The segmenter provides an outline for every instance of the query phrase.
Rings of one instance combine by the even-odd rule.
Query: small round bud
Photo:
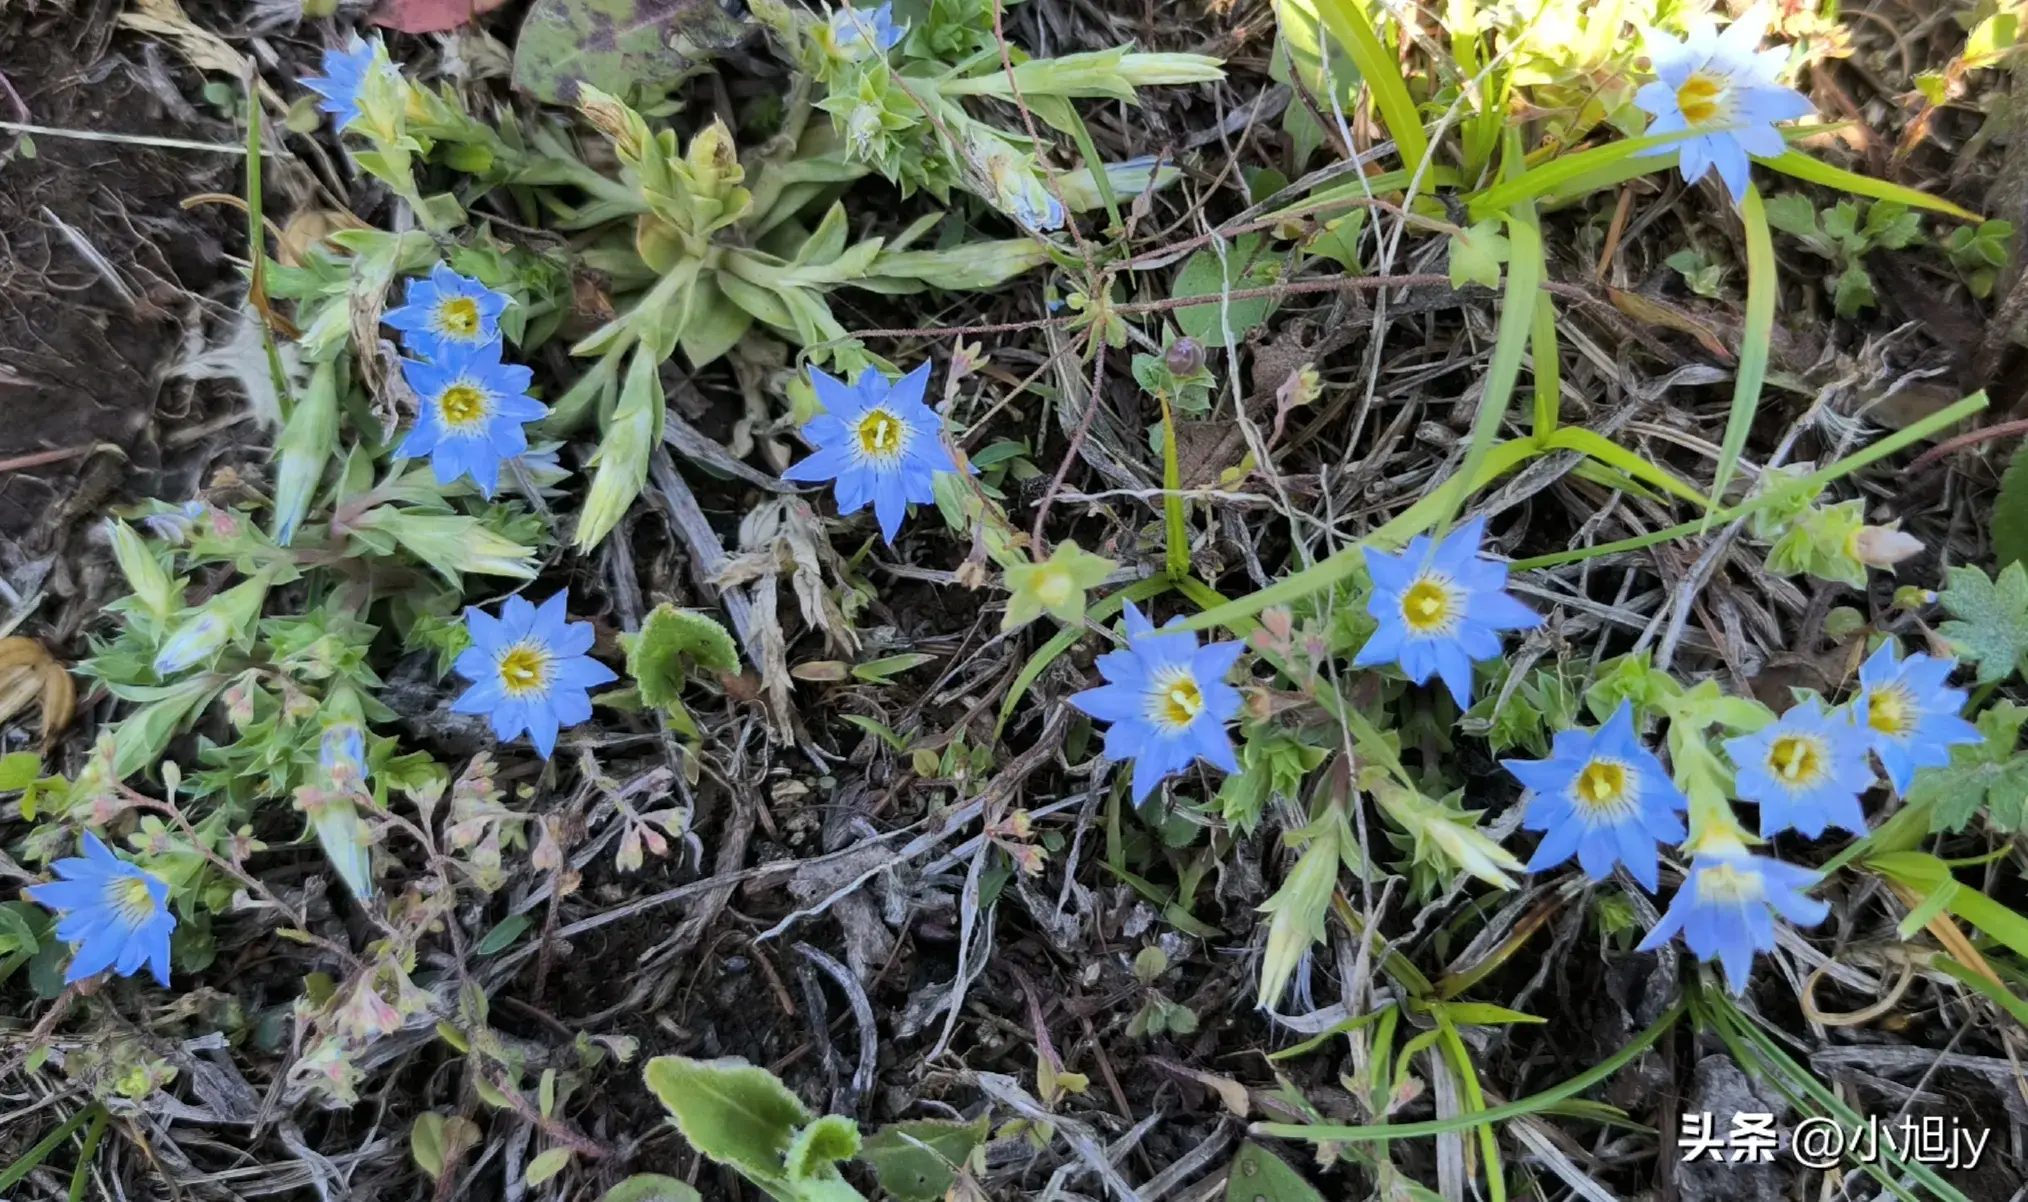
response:
[[[1180,379],[1193,376],[1203,369],[1205,362],[1204,347],[1195,339],[1187,336],[1178,339],[1166,349],[1164,357],[1166,366],[1172,375]]]

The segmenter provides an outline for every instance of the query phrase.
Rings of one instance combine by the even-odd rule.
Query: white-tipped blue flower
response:
[[[1657,841],[1673,845],[1682,842],[1686,832],[1679,814],[1687,809],[1687,801],[1653,753],[1642,744],[1634,728],[1631,703],[1623,701],[1605,724],[1595,731],[1568,730],[1555,733],[1550,758],[1538,761],[1504,760],[1501,764],[1533,792],[1521,825],[1547,833],[1526,867],[1536,873],[1576,856],[1587,876],[1596,882],[1608,878],[1615,863],[1623,864],[1637,881],[1652,891],[1659,886]]]
[[[1223,680],[1245,648],[1241,642],[1223,642],[1200,647],[1193,632],[1160,633],[1130,601],[1125,608],[1127,647],[1098,657],[1097,666],[1108,684],[1072,695],[1070,704],[1106,724],[1105,755],[1108,760],[1133,763],[1132,796],[1136,806],[1146,800],[1163,778],[1183,771],[1199,757],[1231,775],[1241,772],[1225,724],[1237,714],[1241,695]]]
[[[1646,49],[1658,78],[1637,91],[1635,103],[1655,117],[1647,133],[1660,134],[1688,130],[1695,135],[1648,153],[1657,154],[1679,151],[1682,177],[1694,183],[1715,167],[1736,202],[1743,199],[1749,185],[1750,156],[1775,157],[1785,152],[1786,144],[1775,124],[1809,115],[1815,110],[1807,98],[1777,81],[1789,55],[1785,48],[1759,49],[1766,27],[1759,21],[1737,21],[1719,33],[1707,22],[1700,22],[1684,42],[1651,33]]]
[[[1775,913],[1798,925],[1815,925],[1826,916],[1828,905],[1805,894],[1816,882],[1817,873],[1770,858],[1752,855],[1730,838],[1721,845],[1695,854],[1688,877],[1659,923],[1643,940],[1639,950],[1655,950],[1680,931],[1686,944],[1701,961],[1721,960],[1729,985],[1735,994],[1744,993],[1756,951],[1772,951],[1776,948]]]
[[[1037,233],[1062,229],[1066,219],[1065,208],[1042,176],[1034,156],[1016,151],[996,138],[986,138],[981,162],[995,205],[1023,227]]]
[[[906,22],[896,23],[893,16],[892,3],[888,2],[872,8],[861,7],[850,9],[839,7],[831,12],[829,20],[833,43],[839,50],[853,55],[868,44],[867,35],[873,48],[883,54],[901,41],[909,28]]]
[[[1764,838],[1789,828],[1814,839],[1830,826],[1861,834],[1866,828],[1860,796],[1875,783],[1865,734],[1843,714],[1827,712],[1816,700],[1793,705],[1778,721],[1752,734],[1726,740],[1723,746],[1736,767],[1736,796],[1760,806],[1760,833]],[[1861,725],[1865,724],[1864,698],[1854,707]]]
[[[378,42],[368,42],[353,33],[344,49],[327,49],[322,56],[323,75],[308,77],[298,80],[303,86],[321,97],[316,108],[334,117],[335,128],[342,133],[360,114],[358,94],[370,70],[374,69],[379,47]]]
[[[1365,548],[1364,557],[1374,586],[1367,607],[1380,626],[1354,659],[1356,667],[1395,662],[1410,680],[1420,685],[1435,675],[1441,678],[1462,710],[1471,707],[1472,663],[1497,657],[1502,652],[1499,632],[1537,627],[1543,619],[1506,593],[1507,565],[1480,555],[1485,520],[1476,517],[1460,525],[1434,549],[1428,535],[1415,537],[1400,556]]]
[[[511,298],[438,262],[427,279],[410,279],[406,286],[404,306],[384,314],[385,323],[403,332],[404,347],[411,353],[432,361],[441,361],[460,352],[477,350],[500,337],[499,320]]]
[[[170,980],[170,937],[177,923],[167,908],[169,888],[164,880],[115,856],[93,833],[83,833],[84,857],[59,859],[53,866],[61,880],[29,887],[26,892],[35,902],[61,915],[56,937],[76,946],[64,979],[67,984],[87,979],[110,967],[120,976],[130,976],[145,964],[159,984],[167,988]]]
[[[501,462],[518,456],[528,448],[524,425],[547,414],[547,407],[527,395],[533,372],[528,367],[502,363],[502,343],[497,339],[475,349],[448,344],[443,357],[431,363],[402,359],[403,376],[420,401],[417,423],[396,451],[397,458],[429,457],[436,482],[446,485],[467,475],[485,496],[491,497],[498,483]]]
[[[520,596],[508,597],[498,618],[471,607],[465,615],[472,645],[454,661],[457,672],[476,683],[452,703],[454,712],[489,716],[496,738],[507,740],[525,730],[544,759],[551,755],[560,729],[589,720],[592,710],[587,690],[617,679],[611,670],[586,655],[596,637],[591,623],[570,623],[566,617],[567,590],[558,592],[538,608]]]
[[[1852,717],[1858,722],[1897,793],[1906,794],[1918,769],[1949,764],[1951,746],[1983,742],[1984,737],[1974,724],[1959,716],[1966,702],[1966,692],[1948,687],[1948,680],[1956,665],[1956,659],[1937,659],[1922,653],[1912,654],[1897,663],[1894,642],[1889,639],[1860,667],[1861,704],[1851,707]]]
[[[893,384],[871,366],[851,386],[813,366],[808,371],[817,400],[825,411],[802,427],[802,435],[817,451],[782,473],[784,479],[800,482],[835,481],[834,490],[840,514],[850,514],[872,503],[883,537],[892,544],[910,504],[934,501],[933,479],[936,472],[955,472],[957,467],[941,438],[941,420],[923,401],[931,369],[927,362]]]

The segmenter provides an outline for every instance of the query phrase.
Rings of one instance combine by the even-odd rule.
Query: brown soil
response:
[[[224,248],[244,240],[229,209],[183,210],[180,202],[196,193],[239,191],[238,164],[234,157],[43,136],[26,149],[10,134],[0,134],[0,437],[0,535],[32,558],[60,549],[70,528],[114,497],[145,495],[163,461],[162,441],[170,429],[193,418],[188,389],[165,389],[162,379],[203,296],[233,273]],[[117,5],[84,0],[75,12],[36,6],[0,15],[0,104],[7,119],[49,127],[232,143],[230,124],[193,106],[190,70],[158,48],[113,30]]]

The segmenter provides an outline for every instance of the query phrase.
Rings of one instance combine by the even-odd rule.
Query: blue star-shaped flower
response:
[[[1964,691],[1946,687],[1957,660],[1938,659],[1916,652],[1897,663],[1895,645],[1889,639],[1859,668],[1863,714],[1857,706],[1852,711],[1897,793],[1906,795],[1918,768],[1947,765],[1951,758],[1949,746],[1984,742],[1984,736],[1975,725],[1960,716],[1967,697]]]
[[[1356,667],[1395,662],[1413,683],[1422,684],[1439,675],[1462,710],[1471,706],[1472,663],[1497,657],[1501,651],[1500,631],[1534,628],[1543,619],[1506,593],[1507,566],[1479,554],[1485,519],[1474,518],[1459,526],[1433,550],[1429,536],[1416,536],[1400,556],[1365,548],[1364,558],[1374,586],[1367,607],[1380,626],[1354,659]]]
[[[1843,714],[1827,712],[1813,700],[1792,706],[1778,721],[1752,734],[1726,740],[1724,746],[1735,767],[1737,797],[1760,805],[1760,833],[1764,838],[1789,828],[1814,839],[1830,826],[1861,834],[1867,828],[1859,797],[1875,783],[1874,773],[1867,756],[1867,737]]]
[[[342,133],[359,115],[358,94],[369,71],[374,68],[379,49],[378,42],[367,42],[354,33],[344,49],[327,49],[322,56],[323,75],[302,78],[298,82],[321,97],[316,108],[334,116],[336,129]]]
[[[488,715],[496,737],[505,741],[525,730],[544,759],[551,755],[560,729],[589,720],[592,710],[587,690],[617,679],[611,670],[586,655],[595,640],[592,624],[567,621],[567,593],[564,589],[538,607],[518,595],[507,598],[498,617],[470,607],[465,616],[472,645],[454,661],[457,672],[475,683],[453,702],[453,712]]]
[[[825,411],[802,427],[803,435],[817,450],[782,473],[784,479],[800,482],[832,481],[840,514],[850,514],[872,503],[884,538],[892,544],[910,504],[934,501],[934,473],[957,471],[955,462],[942,443],[940,418],[923,403],[931,365],[926,362],[897,382],[889,383],[875,368],[867,367],[852,386],[812,366],[808,373],[818,401]]]
[[[1829,907],[1823,902],[1804,895],[1816,882],[1817,873],[1765,857],[1752,855],[1733,840],[1722,846],[1695,854],[1688,877],[1661,920],[1640,943],[1639,950],[1655,950],[1679,932],[1694,954],[1704,961],[1720,960],[1733,993],[1744,993],[1756,951],[1773,951],[1776,946],[1774,913],[1800,925],[1813,925],[1824,918]]]
[[[831,11],[829,21],[833,44],[841,50],[849,51],[863,43],[862,23],[870,34],[873,47],[883,54],[901,41],[908,29],[906,21],[898,24],[894,21],[891,1],[870,9],[863,8],[849,9],[841,7]]]
[[[498,339],[479,347],[448,349],[443,358],[431,363],[402,359],[403,376],[420,401],[417,423],[396,451],[397,458],[429,457],[437,483],[446,485],[468,475],[484,496],[491,497],[497,485],[501,461],[516,457],[528,449],[524,424],[547,414],[546,406],[526,395],[532,380],[531,368],[501,362],[502,344]]]
[[[167,908],[169,886],[164,880],[114,855],[95,835],[87,831],[82,838],[85,857],[59,859],[53,866],[61,880],[27,888],[31,899],[61,915],[56,937],[77,946],[65,976],[66,984],[84,980],[110,967],[121,976],[133,975],[145,963],[158,983],[167,988],[170,980],[170,936],[178,922]]]
[[[411,354],[437,362],[464,350],[475,350],[500,338],[499,319],[511,298],[438,262],[427,279],[412,279],[407,282],[404,306],[384,314],[383,321],[404,333],[403,344]]]
[[[1659,885],[1657,841],[1672,845],[1682,842],[1686,829],[1677,815],[1687,809],[1687,801],[1655,756],[1638,740],[1630,703],[1625,701],[1597,731],[1568,730],[1555,733],[1551,757],[1540,761],[1504,760],[1501,764],[1533,792],[1522,823],[1525,828],[1547,832],[1527,866],[1532,873],[1560,864],[1575,854],[1588,877],[1597,882],[1608,878],[1615,862],[1621,863],[1643,885],[1652,891]]]
[[[1684,42],[1651,37],[1647,50],[1658,78],[1637,91],[1634,103],[1656,117],[1646,132],[1658,134],[1689,130],[1697,135],[1647,153],[1679,152],[1682,177],[1693,184],[1715,167],[1736,202],[1743,199],[1749,184],[1750,156],[1775,157],[1787,151],[1786,143],[1774,124],[1806,116],[1815,111],[1807,97],[1777,82],[1789,54],[1785,48],[1758,49],[1766,27],[1753,21],[1737,21],[1718,34],[1707,21],[1698,25]]]
[[[1105,756],[1112,762],[1133,761],[1132,796],[1136,806],[1145,801],[1162,779],[1185,770],[1198,757],[1232,775],[1241,772],[1225,724],[1237,713],[1241,695],[1223,679],[1245,648],[1243,643],[1229,641],[1200,647],[1193,632],[1160,633],[1130,601],[1125,608],[1127,647],[1098,657],[1097,667],[1108,684],[1077,693],[1069,699],[1073,706],[1109,725],[1105,733]]]

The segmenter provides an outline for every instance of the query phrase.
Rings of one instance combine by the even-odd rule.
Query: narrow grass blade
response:
[[[1544,443],[1544,450],[1552,449],[1577,451],[1601,463],[1699,506],[1708,508],[1709,502],[1703,494],[1688,482],[1591,430],[1579,427],[1567,427],[1556,430]]]
[[[1848,171],[1825,163],[1793,149],[1776,158],[1757,158],[1756,162],[1786,175],[1837,190],[1878,199],[1896,201],[1914,208],[1926,209],[1970,222],[1981,221],[1979,215],[1952,203],[1919,190]]]
[[[1537,440],[1545,439],[1557,429],[1560,415],[1560,363],[1555,310],[1552,302],[1544,298],[1537,302],[1533,316],[1530,353],[1534,387],[1534,419],[1532,431]]]
[[[1384,1142],[1396,1139],[1427,1137],[1517,1117],[1541,1113],[1553,1105],[1600,1084],[1638,1057],[1672,1028],[1685,1012],[1685,1003],[1680,1000],[1649,1027],[1597,1065],[1549,1089],[1529,1097],[1455,1118],[1407,1123],[1358,1126],[1317,1124],[1256,1123],[1250,1128],[1252,1134],[1310,1142]]]
[[[1518,571],[1547,567],[1653,546],[1704,530],[1708,522],[1725,522],[1749,515],[1798,490],[1828,484],[1968,418],[1986,408],[1990,402],[1982,390],[1784,488],[1755,495],[1737,505],[1717,511],[1716,515],[1641,535],[1581,549],[1513,561],[1511,568]]]
[[[1181,487],[1176,432],[1172,409],[1167,395],[1160,398],[1162,417],[1165,532],[1165,565],[1168,576],[1174,581],[1188,577],[1190,564],[1188,537]]]
[[[104,1109],[95,1103],[80,1109],[0,1172],[0,1191],[10,1190],[43,1163],[53,1151],[72,1136],[76,1130]]]
[[[1429,154],[1428,139],[1395,56],[1386,49],[1368,16],[1351,0],[1318,0],[1317,11],[1328,29],[1344,46],[1371,90],[1387,133],[1395,142],[1404,166],[1411,172],[1422,166]]]
[[[1540,230],[1531,201],[1518,201],[1508,215],[1510,254],[1505,292],[1493,353],[1483,383],[1483,389],[1465,460],[1457,475],[1464,481],[1475,480],[1495,442],[1512,398],[1522,360],[1532,337],[1535,308],[1540,301],[1544,262]],[[1449,501],[1442,509],[1437,526],[1439,536],[1447,530],[1464,500],[1461,490],[1445,489]],[[1510,144],[1510,153],[1518,159],[1518,144]]]
[[[1473,220],[1481,220],[1507,211],[1520,202],[1541,199],[1563,184],[1592,172],[1624,165],[1639,167],[1622,178],[1630,178],[1673,166],[1676,159],[1659,155],[1643,158],[1644,153],[1672,146],[1688,135],[1680,131],[1632,138],[1560,156],[1536,166],[1468,198],[1467,203]]]
[[[1778,274],[1764,206],[1758,188],[1750,185],[1740,211],[1746,238],[1748,286],[1733,399],[1711,489],[1711,508],[1720,504],[1752,426],[1765,377],[1771,342],[1778,281]]]

